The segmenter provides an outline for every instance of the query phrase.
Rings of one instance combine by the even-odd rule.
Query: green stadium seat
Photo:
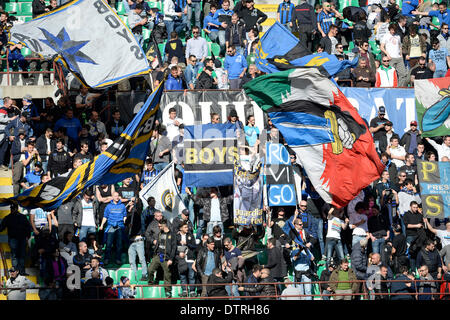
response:
[[[355,46],[355,43],[352,41],[350,41],[349,44],[348,50],[350,53]]]
[[[21,15],[30,16],[32,15],[32,3],[21,3],[20,7],[20,11],[18,13],[20,12]]]
[[[119,280],[117,277],[117,275],[116,270],[112,269],[107,269],[109,276],[114,280],[114,284],[118,284]]]
[[[158,44],[158,47],[161,55],[164,60],[164,54],[166,42],[165,42],[161,44]]]
[[[136,299],[140,299],[143,298],[143,291],[142,289],[144,288],[140,287],[137,287],[135,288],[136,292],[135,297]]]
[[[25,22],[28,22],[32,20],[33,18],[31,16],[27,16],[26,18],[25,16]]]
[[[119,282],[121,277],[124,276],[125,276],[130,279],[130,283],[131,281],[131,272],[132,274],[131,270],[127,269],[118,269],[116,272],[117,281]]]
[[[117,4],[116,8],[118,16],[119,15],[124,15],[126,13],[124,5],[122,1],[115,3]]]
[[[32,1],[26,0],[17,0],[17,2],[28,3],[30,3],[31,5]]]
[[[151,31],[148,29],[144,27],[143,29],[142,27],[142,33],[144,41],[150,38]]]
[[[163,287],[142,287],[143,297],[144,298],[160,298],[165,297],[165,291]]]
[[[17,12],[19,9],[19,4],[15,2],[7,2],[9,3],[5,3],[4,11],[5,10],[7,12]]]
[[[220,45],[216,43],[211,43],[211,52],[215,55],[213,56],[218,57],[220,53]]]

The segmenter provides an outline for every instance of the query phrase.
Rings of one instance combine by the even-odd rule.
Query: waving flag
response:
[[[57,9],[41,15],[30,21],[22,24],[14,25],[10,31],[9,42],[14,43],[21,43],[45,59],[54,59],[61,63],[75,75],[84,84],[94,88],[99,88],[108,86],[130,77],[149,72],[150,69],[145,54],[132,33],[119,17],[109,6],[106,0],[75,0],[64,5]]]
[[[277,21],[266,32],[262,37],[256,48],[255,57],[255,65],[262,71],[268,73],[272,73],[300,66],[320,67],[328,76],[333,76],[343,70],[350,67],[357,67],[358,59],[352,61],[346,60],[339,61],[335,55],[330,55],[326,53],[319,53],[313,54],[286,28]]]
[[[360,117],[355,109],[334,83],[325,76],[316,68],[298,68],[259,77],[244,85],[245,92],[269,115],[274,125],[279,129],[289,146],[296,152],[298,160],[305,170],[313,185],[324,201],[338,207],[343,207],[351,200],[364,188],[379,177],[384,168],[375,150],[372,137],[365,123]]]
[[[182,212],[186,208],[177,187],[174,176],[174,163],[172,162],[167,166],[149,183],[140,191],[139,195],[144,205],[144,207],[148,205],[147,201],[149,197],[155,197],[155,209],[160,210],[163,214],[170,222]]]
[[[6,199],[0,199],[0,203],[17,203],[21,206],[29,209],[40,207],[47,211],[55,209],[64,203],[72,199],[84,190],[94,185],[109,184],[113,184],[139,173],[142,171],[149,147],[149,143],[154,125],[155,115],[159,107],[159,103],[164,87],[164,80],[147,100],[135,117],[123,132],[106,151],[97,156],[92,160],[82,165],[71,172],[66,176],[59,176],[47,182],[27,190],[12,198]]]
[[[416,102],[416,107],[417,117],[422,133],[422,137],[429,137],[442,136],[450,134],[450,77],[441,78],[418,80],[414,82]]]

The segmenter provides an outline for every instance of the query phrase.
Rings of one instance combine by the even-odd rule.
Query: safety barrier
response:
[[[11,76],[18,73],[19,75],[26,74],[49,74],[51,79],[52,75],[54,80],[59,82],[63,81],[64,77],[62,74],[61,67],[56,63],[52,60],[52,70],[34,71],[9,71],[12,67],[8,59],[9,55],[9,51],[6,52],[6,57],[0,59],[2,61],[6,61],[6,71],[0,71],[0,76],[6,74],[7,78],[7,85],[10,86],[12,82]],[[30,57],[28,56],[24,58],[27,61],[31,61],[35,60],[40,61],[47,61],[37,57]]]
[[[296,286],[308,284],[313,287],[325,283],[357,283],[364,284],[367,280],[347,281],[325,281],[303,282],[275,282],[263,283],[263,285],[273,285],[275,290],[275,295],[250,295],[228,296],[213,296],[177,297],[134,298],[137,300],[234,300],[238,299],[242,300],[251,299],[276,300],[290,298],[294,298],[316,300],[321,300],[325,297],[360,297],[364,300],[374,300],[373,298],[377,296],[388,296],[388,299],[395,296],[412,296],[417,297],[422,296],[433,296],[435,300],[439,300],[439,296],[442,295],[446,298],[444,300],[450,299],[450,293],[440,293],[439,288],[441,283],[446,282],[443,280],[433,280],[437,285],[437,292],[433,293],[421,293],[417,292],[417,284],[423,282],[431,282],[431,280],[415,280],[377,280],[381,283],[383,282],[392,283],[396,282],[409,283],[414,283],[415,292],[407,293],[381,293],[371,292],[369,293],[372,298],[368,298],[365,285],[363,285],[363,292],[351,293],[337,293],[324,294],[320,292],[316,292],[308,294],[281,295],[278,289],[278,285],[292,285]],[[254,286],[256,283],[226,283],[224,284],[167,284],[157,285],[153,284],[145,285],[133,285],[134,288],[142,288],[151,287],[155,288],[176,287],[185,287],[188,292],[188,287],[227,286]],[[32,289],[56,289],[54,288],[40,286]],[[97,296],[99,296],[99,291],[106,287],[95,287],[97,291]],[[123,288],[128,286],[119,285],[114,288]],[[0,293],[7,288],[0,286]],[[7,290],[19,290],[22,288],[11,288]],[[80,299],[83,300],[82,293],[79,289]],[[90,289],[95,288],[90,286]]]

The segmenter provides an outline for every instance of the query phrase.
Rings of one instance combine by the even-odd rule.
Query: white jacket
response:
[[[32,281],[25,277],[21,275],[18,275],[14,280],[13,283],[11,278],[10,277],[6,283],[6,290],[3,290],[3,294],[7,295],[7,300],[26,300],[26,289],[30,288],[34,288],[36,285]],[[15,289],[16,290],[11,290],[11,288],[25,288],[25,290],[21,290]]]

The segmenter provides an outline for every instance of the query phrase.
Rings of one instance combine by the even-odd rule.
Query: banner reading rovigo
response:
[[[262,225],[263,221],[262,214],[262,206],[263,184],[261,172],[262,165],[259,163],[254,171],[252,172],[246,170],[236,163],[234,169],[234,224],[246,226],[253,225]]]
[[[437,218],[441,219],[450,217],[450,162],[444,162],[426,161],[418,160],[417,168],[421,191],[421,196],[423,208],[423,212],[426,217],[433,218]]]

